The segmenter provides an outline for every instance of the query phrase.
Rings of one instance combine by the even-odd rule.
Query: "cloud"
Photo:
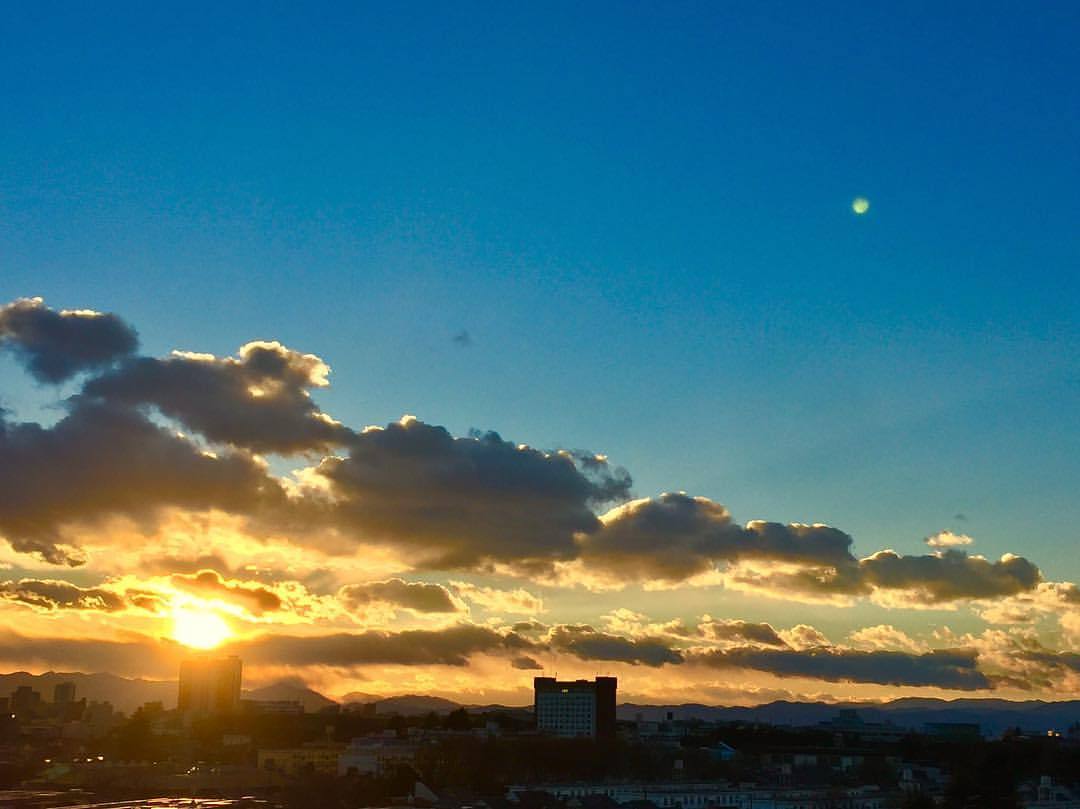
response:
[[[692,497],[682,493],[666,493],[656,498],[645,498],[621,505],[604,514],[600,531],[580,537],[581,558],[586,567],[598,568],[619,579],[681,581],[714,570],[718,564],[749,558],[816,564],[842,564],[850,560],[851,537],[839,530],[823,525],[783,524],[754,520],[744,527],[734,522],[728,510],[720,504],[703,497]]]
[[[874,650],[896,650],[914,653],[920,653],[926,651],[926,644],[918,641],[891,625],[881,625],[864,627],[850,633],[849,640],[856,647]]]
[[[170,577],[171,584],[178,589],[206,599],[219,599],[223,601],[240,605],[253,615],[258,616],[268,612],[281,610],[284,606],[282,598],[271,589],[258,583],[226,580],[214,570],[202,570],[194,574],[175,574]]]
[[[549,626],[541,622],[534,619],[516,622],[511,626],[512,631],[518,634],[527,635],[531,634],[535,635],[544,633],[548,631]]]
[[[154,424],[133,410],[81,402],[53,427],[45,428],[33,423],[9,423],[0,413],[0,531],[17,551],[35,554],[53,564],[79,565],[85,561],[81,553],[64,541],[62,529],[73,523],[98,521],[118,515],[151,520],[156,510],[169,506],[201,510],[215,508],[249,515],[265,507],[284,504],[284,492],[261,463],[241,452],[206,453],[185,439]]]
[[[961,551],[949,550],[925,556],[904,556],[886,549],[860,561],[859,566],[862,580],[868,585],[878,589],[907,591],[907,598],[914,603],[937,604],[962,599],[979,599],[1007,596],[1034,589],[1043,577],[1035,565],[1022,557],[1006,554],[996,563],[979,556],[970,556]]]
[[[115,315],[83,310],[54,310],[46,306],[40,297],[17,300],[0,308],[0,348],[8,348],[24,363],[28,371],[39,381],[54,384],[62,382],[84,371],[101,369],[136,350],[138,342],[135,330]]]
[[[451,581],[450,586],[459,597],[492,612],[522,615],[535,615],[544,612],[543,599],[522,588],[506,590],[483,586],[461,581]]]
[[[231,644],[226,650],[255,665],[300,667],[307,666],[325,666],[347,668],[376,664],[466,666],[471,656],[477,654],[523,653],[532,648],[533,644],[517,635],[471,624],[460,624],[439,630],[406,630],[398,632],[371,630],[359,633],[340,633],[317,636],[267,635],[254,640]]]
[[[837,565],[803,566],[787,564],[743,564],[732,569],[727,576],[729,586],[780,598],[813,600],[848,604],[853,597],[868,595],[883,606],[915,608],[926,607],[946,607],[958,601],[1005,597],[1035,589],[1043,577],[1039,569],[1023,557],[1006,554],[997,563],[952,548],[926,555],[905,556],[890,550],[883,550],[864,558]]]
[[[18,603],[43,611],[49,612],[57,610],[84,610],[106,612],[118,612],[128,606],[123,596],[111,590],[99,587],[83,588],[65,581],[49,579],[33,579],[26,578],[15,581],[0,582],[0,599]]]
[[[683,662],[683,655],[659,638],[629,638],[599,631],[588,625],[556,625],[548,633],[546,641],[554,651],[573,655],[583,660],[609,661],[656,667],[666,664],[678,664]]]
[[[543,666],[534,659],[526,655],[522,655],[513,658],[511,661],[511,666],[516,669],[523,670],[542,670]]]
[[[958,534],[948,530],[943,530],[933,535],[926,537],[924,542],[931,547],[943,548],[967,546],[974,543],[974,539],[968,535],[962,534]]]
[[[1044,582],[1039,583],[1032,591],[1021,592],[1008,597],[987,599],[975,605],[976,611],[981,619],[991,624],[1008,625],[1032,624],[1046,616],[1056,617],[1064,630],[1068,633],[1068,627],[1074,624],[1080,614],[1080,588],[1072,582]]]
[[[704,615],[698,625],[698,633],[703,637],[714,642],[736,642],[756,644],[767,646],[783,647],[787,645],[774,628],[769,623],[759,623],[733,619],[714,619],[710,616]]]
[[[787,630],[781,630],[777,633],[785,643],[792,648],[800,650],[831,646],[832,644],[824,634],[812,626],[804,624],[798,624]]]
[[[95,638],[31,637],[5,629],[0,629],[0,664],[8,669],[42,668],[65,671],[78,671],[90,673],[107,672],[124,676],[162,678],[175,678],[180,660],[187,654],[184,649],[169,641],[156,641],[143,637],[133,640],[121,641]]]
[[[446,587],[438,584],[425,582],[409,582],[399,578],[392,578],[388,580],[346,585],[338,590],[338,598],[346,608],[352,611],[361,611],[375,605],[386,605],[392,607],[407,609],[417,613],[460,613],[465,607]]]
[[[678,582],[704,576],[719,569],[728,586],[780,597],[848,603],[855,597],[870,596],[887,605],[926,606],[946,604],[954,601],[1006,596],[1033,589],[1042,579],[1038,567],[1022,557],[1008,554],[996,563],[949,547],[928,555],[905,556],[886,549],[859,560],[851,551],[852,537],[827,525],[785,524],[756,520],[740,527],[725,507],[706,498],[670,492],[659,497],[634,500],[603,514],[601,530],[579,535],[581,567],[600,582]],[[961,536],[944,532],[930,539],[942,545],[961,543]]]
[[[935,687],[958,690],[991,689],[992,683],[977,667],[977,652],[966,649],[940,649],[921,654],[893,651],[868,651],[834,648],[816,648],[800,650],[784,650],[742,647],[699,652],[688,658],[688,662],[719,669],[740,668],[765,672],[781,677],[801,677],[833,682],[870,683],[897,686]]]
[[[346,457],[326,457],[304,480],[322,482],[305,490],[319,514],[339,530],[376,542],[388,542],[406,548],[413,565],[437,569],[479,568],[499,562],[511,564],[518,570],[545,569],[554,561],[576,555],[575,534],[597,530],[599,522],[591,507],[626,496],[631,482],[627,473],[593,457],[578,456],[564,451],[548,453],[506,441],[492,432],[454,439],[445,429],[407,417],[384,428],[369,428],[357,436]]]
[[[214,442],[247,448],[255,452],[291,454],[299,452],[324,451],[351,441],[355,433],[323,413],[311,398],[309,390],[326,386],[329,368],[319,357],[294,351],[276,342],[258,341],[242,345],[237,357],[219,358],[209,355],[177,352],[165,359],[142,357],[130,359],[119,367],[87,382],[82,395],[95,400],[126,406],[151,406]]]

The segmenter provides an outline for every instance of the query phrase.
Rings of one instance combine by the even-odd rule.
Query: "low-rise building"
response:
[[[315,772],[333,775],[338,773],[338,760],[345,747],[344,745],[320,743],[291,748],[261,749],[257,751],[257,769],[293,775],[309,772]]]
[[[367,737],[353,739],[349,746],[339,755],[337,763],[337,773],[342,776],[353,775],[384,775],[401,766],[412,766],[415,762],[416,754],[419,748],[416,742],[393,738]]]
[[[648,801],[661,809],[803,809],[885,809],[893,805],[897,796],[884,792],[875,786],[815,789],[795,788],[773,788],[742,784],[736,785],[723,782],[698,783],[676,782],[672,783],[573,783],[510,786],[506,797],[514,803],[523,795],[530,792],[544,792],[564,801],[576,800],[596,796],[605,797],[618,804],[634,804]]]

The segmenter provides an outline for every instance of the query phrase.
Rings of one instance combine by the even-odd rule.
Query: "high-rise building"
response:
[[[562,681],[547,677],[536,677],[534,681],[534,709],[538,730],[564,737],[612,738],[615,734],[617,677],[598,677],[593,681],[584,680]]]
[[[63,682],[55,685],[53,703],[56,705],[67,705],[75,702],[76,686],[74,682]]]
[[[183,712],[206,715],[231,713],[237,711],[240,706],[242,663],[238,657],[232,656],[225,658],[191,658],[181,663],[179,675],[178,708]]]
[[[18,719],[32,719],[41,712],[41,694],[30,686],[23,685],[16,688],[10,699],[10,710]]]

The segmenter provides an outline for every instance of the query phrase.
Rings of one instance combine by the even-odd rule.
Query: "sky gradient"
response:
[[[247,658],[252,679],[299,675],[332,694],[413,690],[524,701],[532,665],[573,674],[619,673],[624,692],[649,698],[748,703],[773,696],[878,697],[906,693],[1079,695],[1079,444],[1080,90],[1080,11],[1066,5],[857,5],[573,4],[371,7],[214,4],[141,6],[44,3],[6,8],[0,41],[0,325],[0,451],[3,621],[8,668],[102,670],[171,677],[177,616],[212,634],[216,615]]]

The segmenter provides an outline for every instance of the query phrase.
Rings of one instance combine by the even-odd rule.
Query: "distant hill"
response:
[[[440,697],[421,695],[406,695],[381,699],[376,704],[376,714],[399,714],[408,716],[423,715],[433,712],[440,714],[446,714],[461,707],[458,703]]]
[[[119,710],[128,714],[146,702],[161,701],[167,709],[176,708],[177,686],[175,682],[125,678],[105,673],[88,674],[82,673],[48,672],[37,676],[23,671],[0,675],[0,696],[9,696],[18,686],[29,686],[40,692],[45,701],[52,702],[55,685],[64,682],[73,682],[76,687],[76,699],[85,698],[89,701],[110,702]]]
[[[284,681],[256,689],[243,691],[242,699],[266,701],[290,701],[299,702],[303,705],[305,712],[312,713],[337,704],[337,703],[318,692],[299,684],[288,681]]]
[[[1016,702],[997,699],[957,699],[904,698],[882,703],[810,703],[779,701],[752,707],[728,707],[699,704],[661,705],[624,703],[617,707],[618,719],[662,720],[670,712],[675,718],[727,722],[741,721],[807,727],[835,717],[840,709],[853,708],[865,722],[889,722],[914,731],[931,722],[979,723],[984,734],[996,735],[1013,726],[1029,731],[1064,730],[1080,721],[1080,700],[1056,702],[1033,700]],[[52,700],[54,687],[61,682],[74,682],[77,700],[108,701],[127,714],[147,702],[160,701],[167,709],[176,708],[176,682],[125,678],[105,673],[96,674],[52,672],[36,675],[25,672],[0,674],[0,697],[9,695],[19,686],[28,685],[39,691],[47,702]],[[423,715],[432,712],[442,715],[463,706],[453,700],[427,695],[405,695],[386,698],[361,692],[350,692],[341,698],[340,703],[376,703],[377,714]],[[246,699],[300,701],[308,713],[337,704],[333,700],[297,681],[285,681],[243,692]],[[507,711],[522,712],[529,708],[494,705],[467,705],[469,712]]]
[[[380,696],[361,692],[349,692],[340,698],[339,702],[343,705],[354,704],[363,704],[377,702],[384,698]]]
[[[1080,701],[1048,702],[1034,700],[1021,702],[993,699],[973,699],[947,700],[919,698],[905,698],[883,703],[806,703],[779,701],[752,707],[724,707],[695,704],[670,705],[666,706],[626,704],[619,705],[617,711],[618,718],[631,721],[640,715],[647,720],[661,720],[670,712],[678,719],[699,719],[707,721],[731,721],[758,722],[777,725],[812,726],[836,716],[839,709],[855,709],[865,722],[890,722],[910,730],[919,730],[928,722],[978,723],[984,734],[996,735],[1011,727],[1040,732],[1050,729],[1062,731],[1080,720]]]

